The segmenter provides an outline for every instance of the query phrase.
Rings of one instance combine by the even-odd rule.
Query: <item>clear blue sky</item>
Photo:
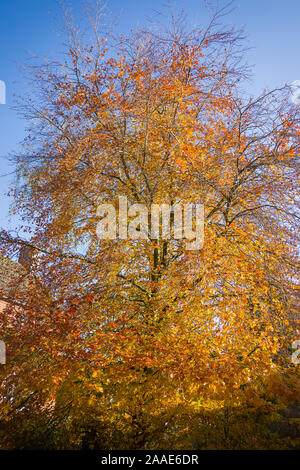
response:
[[[22,94],[25,89],[22,73],[18,70],[18,64],[25,64],[31,55],[54,57],[63,50],[56,20],[59,15],[59,8],[56,0],[0,0],[0,80],[5,81],[7,90],[7,105],[0,105],[0,175],[10,173],[13,169],[5,158],[9,152],[16,152],[25,134],[25,123],[11,107],[14,105],[14,95]],[[248,37],[248,45],[253,48],[248,54],[248,62],[254,66],[253,82],[248,84],[250,92],[258,93],[264,86],[271,87],[300,80],[300,0],[235,0],[236,9],[226,20],[227,24],[232,24],[238,27],[244,26]],[[160,10],[166,4],[165,0],[146,1],[142,0],[108,0],[107,4],[113,15],[120,14],[117,24],[117,29],[125,31],[145,22],[149,16],[153,16],[153,10]],[[0,176],[0,226],[6,228],[13,227],[14,221],[9,222],[8,215],[9,198],[6,196],[12,176]],[[184,8],[194,24],[201,23],[206,20],[202,0],[178,0],[173,3],[176,9]],[[80,10],[81,0],[68,0],[77,16]]]

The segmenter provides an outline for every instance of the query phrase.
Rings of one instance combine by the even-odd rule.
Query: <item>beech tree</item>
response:
[[[22,109],[30,124],[22,154],[15,157],[19,178],[14,188],[15,200],[13,210],[21,214],[31,237],[23,238],[1,231],[2,253],[10,257],[23,245],[34,248],[36,254],[26,294],[15,292],[8,310],[0,313],[1,338],[7,345],[7,364],[1,366],[2,400],[0,410],[3,447],[146,449],[173,448],[286,448],[298,445],[298,439],[271,438],[271,421],[284,406],[297,402],[299,391],[298,367],[291,360],[291,346],[296,337],[297,226],[299,131],[299,107],[290,101],[291,89],[287,85],[249,97],[245,91],[246,68],[242,65],[243,34],[218,25],[227,9],[215,9],[208,28],[186,29],[184,17],[172,19],[167,29],[161,26],[135,32],[126,37],[117,38],[101,24],[101,9],[90,13],[92,37],[81,41],[79,31],[70,28],[66,57],[60,62],[48,63],[30,70],[36,93]],[[98,205],[106,203],[113,204],[118,215],[118,196],[126,196],[129,204],[142,204],[151,212],[151,204],[203,203],[205,216],[204,243],[200,250],[187,250],[184,239],[99,239],[96,232]]]

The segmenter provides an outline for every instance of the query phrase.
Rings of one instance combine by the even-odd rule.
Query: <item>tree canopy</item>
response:
[[[0,312],[1,338],[7,345],[7,364],[0,366],[2,393],[0,415],[2,448],[106,448],[110,449],[287,448],[298,445],[300,440],[273,430],[282,409],[299,401],[299,368],[291,360],[291,346],[297,335],[297,229],[299,130],[299,107],[290,101],[291,88],[286,85],[255,97],[247,95],[242,32],[227,29],[219,23],[226,11],[216,9],[207,28],[185,29],[184,17],[172,18],[168,27],[158,26],[133,32],[127,37],[117,37],[102,25],[100,11],[90,14],[92,36],[81,40],[80,31],[70,28],[65,59],[30,68],[34,92],[22,109],[31,126],[21,154],[15,157],[19,177],[14,188],[14,210],[21,214],[30,235],[26,239],[1,231],[2,253],[10,257],[23,245],[36,250],[26,302],[22,293],[15,292],[8,310]],[[101,240],[96,235],[97,207],[105,202],[117,205],[119,195],[126,196],[129,204],[172,204],[176,201],[205,204],[204,244],[200,250],[187,250],[184,240],[121,239]]]

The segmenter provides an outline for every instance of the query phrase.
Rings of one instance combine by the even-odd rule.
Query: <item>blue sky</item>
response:
[[[14,95],[22,95],[26,89],[23,76],[18,67],[27,63],[31,56],[56,57],[63,49],[57,21],[60,14],[57,0],[0,0],[0,79],[6,83],[7,100],[5,105],[0,105],[0,228],[12,228],[18,219],[9,220],[8,213],[10,199],[6,195],[13,176],[1,176],[14,171],[6,157],[11,152],[16,152],[20,143],[25,135],[26,122],[19,117],[17,111],[12,108],[15,103]],[[300,0],[235,0],[235,11],[226,19],[226,23],[240,27],[244,26],[248,39],[248,46],[252,48],[248,53],[248,61],[253,67],[253,81],[247,84],[250,93],[258,93],[264,87],[274,87],[300,79]],[[153,10],[161,10],[166,1],[154,0],[150,2],[142,0],[108,0],[107,4],[113,15],[120,15],[117,22],[117,30],[126,31],[146,21],[148,16],[153,16]],[[176,9],[185,9],[193,24],[205,22],[206,18],[202,0],[178,0],[172,3]],[[74,11],[75,17],[79,15],[81,0],[68,0]]]

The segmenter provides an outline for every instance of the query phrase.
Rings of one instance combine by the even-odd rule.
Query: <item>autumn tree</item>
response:
[[[299,390],[298,368],[291,361],[291,345],[296,336],[297,217],[298,187],[296,162],[299,152],[299,108],[290,102],[289,86],[264,91],[259,97],[249,97],[241,84],[246,75],[242,60],[242,33],[218,26],[227,9],[214,10],[208,28],[186,29],[184,16],[171,20],[169,27],[158,26],[117,38],[102,26],[99,10],[90,13],[92,37],[81,41],[79,32],[70,27],[67,56],[63,61],[30,68],[36,95],[22,108],[31,125],[22,154],[15,157],[19,178],[15,188],[14,210],[21,214],[31,236],[25,239],[3,231],[0,237],[4,254],[11,256],[22,244],[36,249],[35,265],[26,299],[15,293],[8,311],[0,313],[1,337],[8,346],[8,361],[0,370],[3,392],[0,419],[3,424],[3,447],[104,448],[253,448],[296,445],[279,439],[269,444],[270,426],[266,424],[282,406],[297,402]],[[205,212],[205,240],[201,250],[187,250],[186,240],[119,237],[102,241],[96,234],[98,205],[112,203],[118,215],[118,196],[126,196],[129,205],[142,204],[151,211],[151,204],[203,203]]]

